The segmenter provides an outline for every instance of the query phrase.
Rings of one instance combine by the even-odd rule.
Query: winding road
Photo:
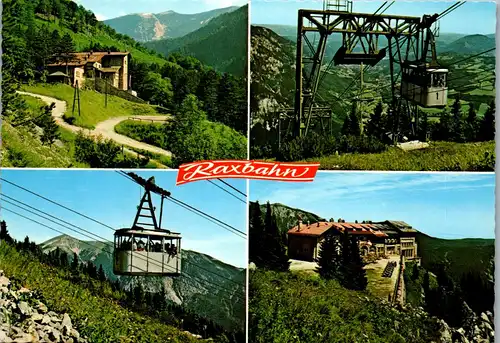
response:
[[[135,140],[129,137],[116,133],[113,128],[121,122],[132,118],[129,116],[124,116],[114,117],[98,123],[95,129],[86,129],[78,126],[72,125],[64,121],[63,116],[66,110],[67,106],[66,102],[50,97],[33,93],[18,91],[19,94],[38,98],[49,105],[55,102],[55,106],[52,111],[52,115],[56,123],[63,128],[75,133],[82,131],[94,137],[101,136],[106,139],[111,139],[117,144],[130,147],[136,149],[147,151],[152,153],[170,157],[173,156],[171,152],[155,146]],[[163,115],[159,115],[157,116],[133,116],[135,120],[145,121],[166,122],[170,117]],[[137,155],[137,152],[124,148],[124,150]]]

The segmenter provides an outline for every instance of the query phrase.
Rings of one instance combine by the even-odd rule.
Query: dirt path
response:
[[[120,145],[142,150],[161,155],[170,157],[172,154],[171,152],[152,145],[137,141],[129,137],[116,133],[114,129],[116,125],[123,121],[132,118],[129,116],[123,116],[111,118],[97,124],[96,128],[92,130],[79,127],[68,123],[64,121],[63,116],[66,110],[66,102],[50,97],[32,93],[18,91],[19,94],[26,95],[38,98],[48,104],[55,103],[55,107],[52,112],[52,115],[58,125],[74,133],[77,133],[83,130],[86,133],[94,137],[101,135],[103,138],[110,139]],[[164,115],[159,115],[157,116],[146,116],[142,117],[134,116],[134,120],[163,122],[169,119]],[[126,148],[123,150],[137,155],[137,153],[132,150]]]

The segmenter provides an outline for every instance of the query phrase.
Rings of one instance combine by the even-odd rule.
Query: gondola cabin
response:
[[[114,274],[118,275],[141,276],[177,276],[181,274],[181,234],[162,229],[150,230],[139,227],[120,229],[115,231],[114,270]]]
[[[428,65],[420,65],[408,63],[402,66],[402,76],[401,89],[403,98],[404,98],[421,106],[427,108],[441,108],[446,106],[448,93],[447,81],[448,69],[437,67],[432,67]]]

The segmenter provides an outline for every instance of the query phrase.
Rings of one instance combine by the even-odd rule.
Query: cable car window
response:
[[[132,237],[130,236],[119,236],[117,240],[117,246],[118,250],[123,251],[130,251],[132,246]]]
[[[145,251],[147,246],[148,238],[148,236],[146,235],[134,235],[133,237],[132,246],[132,250],[135,251]]]
[[[165,238],[165,252],[170,256],[176,256],[178,252],[178,244],[177,239]]]
[[[154,237],[150,236],[149,243],[149,251],[154,252],[163,252],[162,245],[163,238],[161,237]]]

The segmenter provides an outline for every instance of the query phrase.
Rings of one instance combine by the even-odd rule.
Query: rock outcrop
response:
[[[87,343],[87,339],[81,337],[78,331],[74,328],[70,317],[67,313],[59,314],[49,310],[45,304],[40,301],[36,293],[25,288],[15,287],[5,275],[0,270],[0,342],[7,343]]]
[[[466,303],[463,303],[464,310],[468,310],[468,319],[464,326],[457,329],[456,328],[452,328],[443,320],[439,320],[440,330],[439,329],[440,337],[437,343],[487,343],[494,342],[494,319],[492,313],[488,311],[486,313],[482,313],[478,316],[470,309]]]

